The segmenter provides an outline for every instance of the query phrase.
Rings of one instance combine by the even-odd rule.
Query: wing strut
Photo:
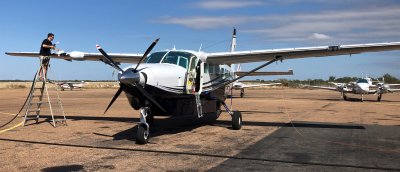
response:
[[[221,84],[216,86],[216,87],[212,89],[212,91],[217,89],[221,87],[232,83],[252,73],[266,66],[270,65],[270,64],[275,62],[279,60],[282,61],[283,59],[283,57],[281,56],[276,56],[273,60],[269,61],[266,63],[246,73],[241,76],[229,81],[222,83]]]

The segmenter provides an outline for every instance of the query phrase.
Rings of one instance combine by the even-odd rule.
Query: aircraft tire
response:
[[[235,130],[240,130],[242,126],[242,117],[241,112],[237,111],[234,111],[232,117],[232,128]]]
[[[343,95],[343,99],[346,100],[347,100],[347,96],[345,95]]]
[[[379,94],[377,100],[379,103],[381,100],[382,94]]]
[[[241,89],[240,96],[242,99],[244,96],[244,91],[245,90]]]
[[[138,125],[137,134],[137,143],[142,144],[147,144],[148,142],[148,134],[146,134],[146,125],[144,124],[140,124]]]

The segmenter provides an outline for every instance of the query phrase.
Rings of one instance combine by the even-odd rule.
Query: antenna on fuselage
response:
[[[199,48],[198,52],[200,52],[202,48],[202,43]]]
[[[172,50],[176,50],[176,49],[175,45],[174,45]]]

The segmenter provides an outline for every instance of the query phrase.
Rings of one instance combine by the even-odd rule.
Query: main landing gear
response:
[[[219,101],[225,108],[227,112],[231,115],[232,119],[232,128],[235,130],[240,130],[242,126],[242,116],[240,111],[231,111],[225,103],[226,102],[220,101]]]
[[[243,98],[245,93],[244,94],[244,89],[241,89],[240,92],[240,97]]]

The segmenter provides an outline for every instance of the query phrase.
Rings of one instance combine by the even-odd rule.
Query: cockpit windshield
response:
[[[147,57],[145,63],[159,63],[164,56],[167,52],[154,52],[156,53],[152,53],[151,55]]]
[[[166,63],[178,65],[186,69],[188,69],[191,58],[195,57],[196,56],[192,54],[187,52],[181,52],[171,51],[166,54],[168,52],[156,52],[152,54],[146,58],[145,63]]]
[[[367,83],[369,82],[365,79],[360,79],[356,82],[359,83]]]
[[[189,64],[190,58],[195,57],[193,54],[185,52],[169,52],[162,61],[161,63],[166,63],[178,65],[186,69],[187,69]]]

